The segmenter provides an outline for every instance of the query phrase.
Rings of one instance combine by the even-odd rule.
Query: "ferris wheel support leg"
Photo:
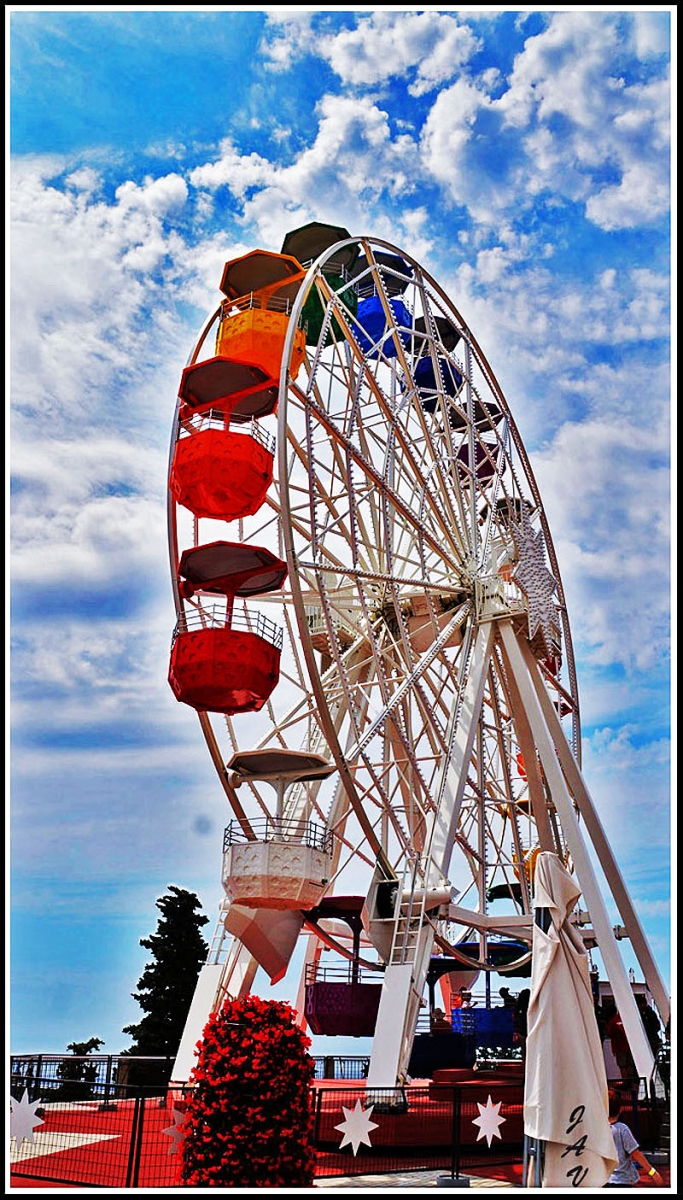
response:
[[[214,1010],[214,1002],[224,970],[222,964],[205,963],[200,970],[197,983],[186,1021],[172,1074],[173,1083],[188,1083],[196,1059],[196,1047],[211,1014]]]
[[[473,649],[470,667],[460,709],[454,715],[455,725],[451,742],[451,751],[444,765],[443,785],[440,790],[439,803],[428,848],[431,860],[445,878],[448,872],[467,779],[467,768],[472,752],[477,725],[481,711],[488,668],[492,652],[494,636],[493,622],[480,625]]]
[[[227,960],[223,963],[207,961],[201,968],[173,1068],[172,1078],[174,1083],[187,1083],[196,1060],[196,1050],[210,1016],[220,1008],[229,988],[231,996],[240,997],[249,992],[258,967],[257,961],[235,940]]]
[[[539,676],[531,672],[543,711],[549,726],[553,730],[561,765],[569,784],[611,890],[614,899],[648,988],[655,1002],[662,1023],[666,1025],[670,1017],[670,998],[661,975],[653,957],[641,924],[627,890],[622,876],[578,765],[562,733],[558,717]],[[532,655],[527,647],[522,647],[527,659]]]
[[[414,963],[388,964],[385,971],[366,1086],[368,1090],[372,1088],[391,1088],[400,1084],[408,1067],[418,1015],[433,943],[433,932],[431,926],[423,926],[419,936],[419,949]]]
[[[520,748],[524,761],[530,798],[538,837],[538,842],[541,850],[554,852],[558,849],[549,818],[543,785],[539,770],[530,726],[513,677],[509,675],[508,684],[513,702],[514,720]]]
[[[550,793],[558,813],[568,849],[571,855],[579,884],[592,920],[598,946],[613,990],[614,1000],[622,1020],[638,1075],[650,1082],[656,1071],[655,1060],[640,1017],[632,988],[625,969],[608,914],[577,818],[572,798],[560,766],[559,753],[561,747],[553,737],[541,704],[534,680],[535,665],[527,661],[511,623],[504,620],[499,626],[501,641],[509,667],[514,677],[529,720]],[[568,744],[560,727],[563,744]]]
[[[493,646],[494,632],[492,622],[479,627],[472,651],[470,668],[459,708],[454,712],[450,753],[444,765],[443,785],[440,791],[440,801],[427,847],[430,867],[426,874],[426,886],[442,887],[448,872],[476,729],[482,706],[485,683]],[[368,1077],[368,1086],[393,1087],[398,1083],[409,1062],[421,998],[425,985],[433,941],[433,927],[423,923],[419,933],[418,943],[411,961],[387,965],[383,983]]]

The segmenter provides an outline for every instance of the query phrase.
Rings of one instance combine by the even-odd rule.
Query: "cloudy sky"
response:
[[[206,317],[217,306],[223,262],[256,247],[278,251],[286,231],[315,219],[388,240],[417,259],[447,291],[481,343],[517,420],[544,499],[567,595],[579,676],[587,780],[664,976],[669,980],[670,714],[670,132],[672,7],[529,9],[307,9],[17,6],[6,7],[10,54],[11,200],[11,766],[12,1052],[61,1051],[70,1041],[99,1036],[110,1054],[131,1044],[121,1028],[143,1015],[131,996],[146,959],[138,941],[156,928],[155,901],[171,883],[196,891],[213,926],[220,895],[221,839],[229,814],[192,710],[177,703],[166,681],[174,616],[166,550],[165,499],[168,448],[179,376]],[[295,998],[295,975],[271,993]]]

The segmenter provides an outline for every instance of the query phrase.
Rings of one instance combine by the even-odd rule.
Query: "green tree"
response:
[[[98,1072],[98,1063],[87,1061],[87,1056],[96,1051],[105,1043],[102,1039],[93,1037],[84,1043],[73,1042],[67,1045],[67,1050],[71,1051],[73,1057],[63,1059],[57,1069],[57,1076],[63,1081],[53,1095],[54,1099],[65,1101],[89,1099],[92,1095],[92,1084],[96,1083]]]
[[[208,947],[200,930],[209,919],[200,913],[200,902],[196,894],[169,884],[168,893],[158,899],[155,904],[161,913],[156,932],[140,940],[140,945],[151,951],[152,959],[146,964],[133,996],[145,1013],[140,1022],[124,1027],[123,1032],[131,1035],[135,1043],[123,1054],[137,1056],[163,1056],[173,1059],[177,1052],[201,967],[206,958]]]

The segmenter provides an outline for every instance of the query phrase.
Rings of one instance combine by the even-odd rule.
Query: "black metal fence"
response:
[[[16,1123],[22,1137],[11,1142],[11,1178],[71,1186],[162,1189],[181,1186],[179,1146],[186,1088],[135,1086],[114,1081],[70,1080],[70,1099],[56,1098],[61,1080],[52,1075],[21,1074],[15,1069],[12,1080],[13,1107],[31,1105],[30,1119]],[[316,1176],[336,1177],[428,1169],[458,1173],[465,1169],[522,1160],[522,1094],[518,1084],[496,1084],[495,1097],[505,1134],[488,1146],[475,1122],[488,1102],[485,1088],[470,1089],[441,1085],[410,1085],[404,1089],[366,1089],[364,1082],[327,1084],[323,1081],[312,1086],[311,1101],[314,1140],[317,1153]]]
[[[102,1103],[117,1094],[120,1098],[127,1089],[158,1089],[161,1094],[167,1089],[175,1057],[144,1057],[121,1055],[63,1055],[40,1054],[10,1057],[10,1093],[14,1098],[19,1099],[19,1093],[28,1090],[30,1100],[45,1099],[56,1101],[79,1100],[98,1098]]]
[[[158,1081],[172,1070],[172,1060],[93,1056],[78,1060],[74,1057],[43,1055],[11,1059],[12,1128],[11,1175],[19,1179],[70,1186],[158,1189],[181,1186],[179,1148],[187,1088]],[[495,1176],[500,1168],[520,1178],[523,1149],[523,1082],[483,1070],[463,1083],[422,1082],[391,1089],[368,1088],[364,1077],[367,1058],[316,1059],[317,1077],[310,1092],[317,1177],[341,1177],[427,1170],[459,1176],[468,1172]],[[643,1081],[634,1081],[634,1088],[622,1090],[627,1121],[645,1152],[658,1146],[663,1107],[648,1096]]]
[[[314,1080],[332,1079],[348,1081],[359,1080],[366,1078],[369,1068],[370,1058],[359,1056],[348,1057],[341,1056],[328,1055],[324,1056],[314,1057],[315,1071]]]
[[[63,1185],[111,1188],[173,1187],[179,1185],[176,1125],[183,1108],[183,1091],[162,1086],[145,1087],[127,1083],[69,1079],[66,1099],[62,1090],[64,1081],[54,1076],[19,1075],[15,1070],[12,1075],[12,1095],[14,1114],[23,1107],[26,1114],[14,1127],[11,1119],[10,1177]]]
[[[521,1168],[523,1148],[523,1097],[520,1082],[498,1082],[480,1085],[412,1084],[404,1088],[386,1089],[318,1086],[314,1090],[314,1134],[317,1153],[316,1176],[353,1176],[429,1170],[457,1176],[470,1170],[484,1171],[516,1163]],[[492,1135],[489,1115],[493,1109],[497,1133]],[[358,1140],[359,1132],[366,1134],[364,1140]],[[485,1135],[482,1121],[490,1135]]]
[[[10,1062],[10,1093],[18,1099],[18,1088],[23,1092],[28,1087],[31,1101],[40,1097],[47,1099],[69,1099],[70,1084],[77,1083],[73,1098],[86,1099],[83,1084],[97,1085],[105,1100],[117,1087],[119,1096],[124,1088],[158,1088],[163,1092],[171,1081],[174,1058],[129,1056],[123,1055],[95,1055],[79,1056],[71,1055],[36,1054],[32,1055],[12,1056]],[[325,1055],[314,1057],[315,1079],[359,1080],[366,1077],[369,1066],[369,1056],[351,1056]]]

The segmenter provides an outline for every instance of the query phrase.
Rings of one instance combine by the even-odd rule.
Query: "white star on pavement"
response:
[[[370,1130],[378,1127],[377,1123],[371,1121],[370,1118],[374,1105],[369,1106],[367,1110],[363,1110],[360,1100],[358,1100],[353,1110],[341,1106],[346,1119],[334,1128],[342,1132],[344,1136],[340,1144],[340,1149],[351,1143],[354,1157],[357,1153],[360,1143],[371,1145],[369,1134]]]
[[[512,534],[519,553],[519,560],[512,573],[512,577],[527,598],[529,641],[533,639],[539,627],[548,655],[552,654],[553,635],[559,628],[557,611],[552,598],[558,587],[556,580],[545,564],[545,548],[542,528],[535,532],[527,514],[524,510],[519,525],[512,524]]]
[[[507,1120],[498,1114],[503,1102],[493,1103],[489,1094],[486,1105],[477,1104],[480,1114],[478,1118],[473,1119],[473,1124],[480,1126],[480,1131],[477,1136],[477,1141],[485,1137],[490,1148],[494,1136],[503,1139],[498,1127]]]
[[[162,1133],[174,1139],[169,1147],[168,1152],[169,1156],[175,1154],[184,1136],[184,1127],[185,1113],[173,1108],[172,1113],[174,1121],[173,1125],[163,1130]]]
[[[36,1116],[34,1111],[40,1103],[40,1099],[30,1102],[28,1090],[27,1088],[19,1102],[10,1096],[10,1139],[16,1137],[17,1149],[20,1150],[25,1140],[34,1143],[34,1130],[44,1123],[42,1119]]]

